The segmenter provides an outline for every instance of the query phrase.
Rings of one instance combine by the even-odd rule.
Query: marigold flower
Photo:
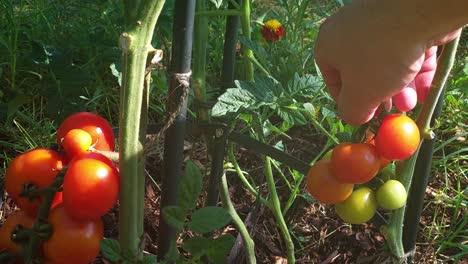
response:
[[[284,36],[286,32],[284,28],[281,23],[277,20],[276,19],[272,19],[265,22],[263,27],[262,27],[261,31],[263,38],[267,41],[277,42],[278,41],[280,37]]]

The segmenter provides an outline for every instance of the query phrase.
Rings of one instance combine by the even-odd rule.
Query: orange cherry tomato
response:
[[[340,182],[332,175],[331,170],[331,160],[320,160],[313,165],[310,169],[307,176],[306,183],[306,188],[310,195],[314,197],[318,202],[326,204],[337,204],[347,199],[351,194],[353,190],[354,185],[350,183],[344,183]]]
[[[44,188],[49,187],[58,173],[63,167],[64,162],[62,157],[56,152],[50,149],[38,148],[24,153],[18,156],[9,164],[5,177],[5,188],[6,190],[18,207],[26,211],[29,215],[34,216],[36,215],[42,200],[42,198],[30,200],[29,198],[20,196],[24,189],[24,185],[30,183],[35,185],[39,188]]]
[[[60,125],[57,132],[57,145],[62,146],[62,140],[65,136],[70,130],[78,128],[84,130],[90,134],[92,138],[92,143],[95,149],[99,150],[110,151],[114,151],[115,147],[115,139],[113,131],[111,126],[108,121],[99,115],[94,113],[88,112],[79,112],[71,115],[66,118]]]
[[[415,122],[410,117],[400,114],[392,114],[385,117],[382,121],[381,125],[378,130],[375,139],[375,144],[377,152],[383,157],[389,160],[403,160],[409,158],[418,148],[420,141],[420,132]]]
[[[89,150],[93,142],[91,135],[86,131],[82,129],[72,129],[66,133],[62,141],[62,145],[68,159],[70,160],[74,157],[79,155]]]
[[[331,159],[331,170],[336,179],[345,183],[364,183],[369,181],[376,176],[380,168],[380,160],[374,146],[368,143],[354,143],[346,142],[338,145],[334,148]]]
[[[52,227],[52,234],[50,238],[44,242],[43,249],[44,255],[50,264],[61,264],[65,263],[70,264],[87,264],[93,261],[98,255],[100,251],[100,243],[103,238],[104,232],[103,223],[101,219],[89,220],[78,220],[68,215],[63,206],[59,206],[51,210],[48,220]]]
[[[34,225],[35,219],[28,215],[25,211],[21,210],[17,210],[12,213],[8,216],[6,220],[0,228],[0,252],[8,252],[14,254],[19,254],[22,246],[16,243],[11,240],[11,236],[12,232],[17,225],[21,225],[26,228],[30,228]]]

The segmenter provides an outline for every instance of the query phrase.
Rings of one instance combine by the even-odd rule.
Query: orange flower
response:
[[[284,36],[286,32],[284,28],[281,23],[277,20],[276,19],[272,19],[265,22],[263,27],[262,27],[261,31],[263,38],[267,41],[277,42],[278,41],[280,37]]]

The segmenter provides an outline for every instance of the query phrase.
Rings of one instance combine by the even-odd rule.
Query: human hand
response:
[[[436,45],[444,44],[452,40],[460,33],[460,29],[450,33],[440,34],[429,39],[428,35],[420,34],[417,27],[412,27],[412,20],[399,19],[398,9],[392,14],[391,7],[372,5],[371,1],[356,1],[342,8],[335,14],[327,19],[320,30],[315,49],[315,58],[324,80],[332,96],[336,101],[340,115],[346,122],[352,125],[360,125],[370,120],[379,106],[383,103],[388,109],[393,98],[394,106],[401,111],[408,111],[414,108],[418,100],[423,103],[427,96],[436,68]]]

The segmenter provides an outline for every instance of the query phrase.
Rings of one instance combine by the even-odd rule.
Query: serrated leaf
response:
[[[352,142],[352,134],[347,132],[339,132],[335,134],[336,138],[340,141],[338,142]]]
[[[197,210],[192,214],[192,220],[188,223],[188,227],[193,231],[199,233],[208,233],[225,226],[231,221],[231,217],[228,211],[221,207],[211,206],[207,206],[209,207],[204,207]]]
[[[112,262],[117,262],[122,259],[121,255],[120,254],[120,245],[118,241],[113,239],[103,239],[100,244],[100,248],[101,252],[105,259],[106,259]]]
[[[210,2],[214,4],[217,9],[219,9],[223,1],[224,0],[210,0]]]
[[[221,264],[226,263],[226,258],[228,253],[229,253],[235,242],[235,238],[230,234],[225,234],[213,241],[212,245],[208,250],[207,252],[207,256],[210,261],[215,264]]]
[[[301,76],[297,73],[295,73],[293,78],[290,80],[288,82],[286,89],[289,95],[292,96],[301,95],[308,98],[312,98],[321,87],[323,83],[315,76],[310,74],[306,74]]]
[[[248,39],[243,36],[239,36],[238,38],[241,43],[246,47],[254,52],[257,56],[257,57],[263,61],[266,61],[268,57],[268,55],[265,50],[260,44],[258,41],[253,41],[255,40]]]
[[[183,229],[185,220],[185,210],[178,206],[172,205],[174,206],[167,206],[163,208],[162,212],[164,220],[171,226],[175,228],[179,232]]]
[[[178,202],[179,206],[185,210],[189,210],[195,208],[199,196],[202,190],[202,178],[200,170],[193,162],[189,160],[186,164],[185,175],[180,181],[178,197]]]
[[[256,101],[253,95],[249,92],[245,90],[238,88],[230,88],[218,98],[218,102],[213,106],[212,111],[212,116],[221,116],[225,115],[229,113],[234,113],[238,112],[241,108],[250,109],[256,109],[259,107],[254,107]]]

